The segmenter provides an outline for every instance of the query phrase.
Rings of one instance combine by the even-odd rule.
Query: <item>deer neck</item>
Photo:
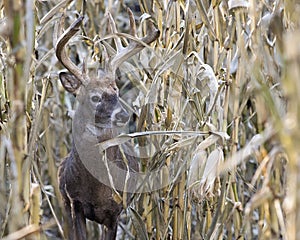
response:
[[[79,139],[84,139],[88,142],[97,142],[97,143],[105,141],[109,139],[111,139],[117,136],[118,132],[116,129],[111,126],[100,126],[95,123],[95,118],[91,118],[92,114],[84,108],[78,108],[75,113],[73,120],[73,137],[79,137]]]
[[[104,128],[98,127],[98,126],[94,124],[90,124],[88,123],[85,128],[85,132],[89,134],[90,136],[95,137],[97,138],[98,142],[102,142],[113,138],[117,136],[117,131],[113,128]]]
[[[99,156],[99,146],[98,144],[113,138],[117,136],[116,130],[112,128],[99,128],[94,125],[95,124],[87,123],[80,128],[75,129],[73,133],[73,144],[72,153],[74,156],[74,161],[78,161],[82,156],[84,160],[87,158],[83,156],[92,157],[98,156],[95,159],[100,156],[101,158],[101,153]],[[114,159],[116,150],[112,148],[110,148],[105,151],[107,151],[107,155],[109,159]]]

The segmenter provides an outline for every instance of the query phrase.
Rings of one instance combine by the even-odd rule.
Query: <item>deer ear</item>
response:
[[[67,91],[71,93],[76,94],[76,92],[82,84],[81,81],[72,74],[68,72],[60,72],[59,75],[60,80],[63,86]]]

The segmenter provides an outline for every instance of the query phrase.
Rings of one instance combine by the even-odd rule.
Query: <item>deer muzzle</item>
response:
[[[113,126],[116,126],[121,127],[125,125],[129,120],[129,115],[127,111],[120,105],[122,104],[118,104],[118,106],[112,113],[111,117]]]

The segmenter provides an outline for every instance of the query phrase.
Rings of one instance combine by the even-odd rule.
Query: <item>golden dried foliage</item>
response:
[[[75,1],[37,0],[17,1],[1,0],[0,5],[0,238],[7,239],[63,239],[65,235],[62,224],[63,208],[57,182],[57,168],[61,159],[66,155],[71,146],[71,116],[76,105],[73,97],[64,92],[58,80],[58,73],[62,68],[54,54],[58,24],[68,26],[84,11],[86,20],[81,33],[71,41],[69,48],[70,57],[80,65],[85,59],[91,72],[102,64],[106,56],[114,53],[114,49],[109,47],[112,41],[108,26],[106,11],[110,11],[115,19],[121,32],[129,32],[126,8],[130,6],[139,22],[137,31],[142,37],[146,18],[151,18],[161,32],[159,40],[122,66],[119,71],[120,92],[126,105],[137,117],[131,134],[114,139],[106,144],[116,145],[126,140],[133,141],[141,156],[141,171],[158,171],[160,180],[170,183],[161,189],[152,192],[136,194],[130,206],[122,213],[118,233],[120,239],[300,239],[300,115],[300,4],[295,1],[220,0],[206,1],[199,0],[175,1],[129,1],[79,0]],[[96,224],[88,222],[89,239],[96,239],[101,235]]]

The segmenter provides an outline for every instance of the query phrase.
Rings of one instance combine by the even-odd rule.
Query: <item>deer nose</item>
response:
[[[116,110],[115,109],[115,114],[113,114],[113,121],[117,126],[121,126],[125,125],[128,121],[129,119],[129,115],[127,111],[125,109],[121,108]]]

